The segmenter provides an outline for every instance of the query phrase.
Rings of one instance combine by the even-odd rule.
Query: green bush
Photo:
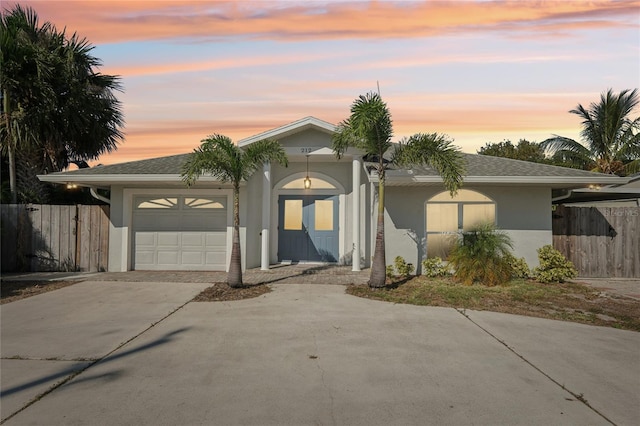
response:
[[[508,235],[497,230],[493,224],[488,223],[479,225],[468,231],[463,232],[455,243],[449,256],[449,262],[454,270],[454,277],[465,285],[471,285],[477,282],[489,286],[494,286],[510,281],[512,274],[512,268],[508,260],[512,243]]]
[[[561,283],[568,279],[577,277],[577,272],[572,262],[567,259],[559,251],[554,249],[551,245],[545,245],[537,250],[540,264],[538,267],[534,269],[534,274],[537,280],[542,283],[559,282]]]
[[[427,258],[422,261],[422,271],[423,275],[433,278],[437,277],[441,277],[445,276],[450,275],[450,271],[448,265],[446,265],[440,257],[435,257],[431,258]]]
[[[387,278],[393,278],[395,274],[394,273],[394,269],[393,265],[387,265],[386,268],[386,274]]]
[[[414,267],[412,263],[407,263],[403,257],[397,256],[394,260],[395,271],[399,276],[406,277],[410,275],[414,272]]]
[[[509,254],[506,256],[512,270],[512,278],[521,278],[525,279],[530,277],[531,273],[530,269],[524,258],[517,258],[511,254]]]

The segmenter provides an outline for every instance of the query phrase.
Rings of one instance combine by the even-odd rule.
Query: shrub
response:
[[[561,283],[568,279],[577,277],[577,272],[572,262],[567,259],[564,255],[550,245],[545,245],[537,250],[540,264],[541,265],[533,270],[537,280],[542,283],[559,282]]]
[[[386,268],[386,274],[387,278],[393,278],[395,274],[394,273],[394,269],[393,265],[387,265]]]
[[[508,260],[509,250],[513,245],[508,235],[497,230],[493,224],[481,224],[470,230],[463,232],[455,243],[449,257],[449,263],[454,267],[454,277],[465,285],[471,285],[477,281],[490,287],[510,281],[512,269]]]
[[[506,256],[512,270],[512,278],[523,278],[525,279],[530,277],[531,271],[529,267],[524,258],[517,258],[511,254],[509,254]]]
[[[426,276],[432,278],[445,276],[450,275],[450,271],[448,265],[444,264],[443,260],[439,257],[435,257],[433,258],[428,258],[423,260],[422,265],[423,269],[422,273]]]
[[[397,275],[404,277],[411,275],[414,271],[414,267],[412,263],[407,263],[403,257],[397,256],[394,260],[394,264]]]

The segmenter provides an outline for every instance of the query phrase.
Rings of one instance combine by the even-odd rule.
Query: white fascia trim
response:
[[[640,188],[608,187],[604,187],[600,189],[592,188],[581,188],[573,190],[574,193],[578,192],[579,193],[605,194],[609,193],[616,194],[640,194]]]
[[[124,174],[80,175],[55,175],[37,175],[38,179],[43,182],[64,183],[71,182],[79,184],[89,184],[97,182],[103,183],[105,182],[114,184],[119,183],[162,182],[182,182],[181,175],[159,174]],[[198,182],[220,182],[216,178],[209,176],[203,176],[198,178]]]
[[[298,131],[308,127],[315,127],[328,132],[334,133],[336,129],[335,125],[311,116],[309,116],[274,129],[269,130],[247,138],[243,139],[238,142],[238,146],[242,147],[263,139],[276,139],[295,133]]]
[[[582,185],[597,184],[603,184],[626,183],[626,178],[614,176],[575,177],[547,176],[464,176],[464,183],[480,183],[503,184],[578,184]],[[390,185],[415,184],[418,183],[442,183],[442,178],[438,176],[391,176],[387,175],[386,183]],[[378,175],[374,172],[369,175],[370,182],[378,182]]]

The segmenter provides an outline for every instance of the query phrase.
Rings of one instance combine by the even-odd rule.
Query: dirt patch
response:
[[[465,286],[454,282],[450,279],[431,279],[424,277],[417,277],[404,282],[393,284],[381,289],[371,289],[365,285],[350,286],[346,291],[350,294],[367,298],[397,303],[451,307],[461,309],[482,310],[523,315],[640,331],[640,300],[612,294],[577,283],[543,284],[528,280],[517,280],[502,286],[490,287],[481,285]]]
[[[76,284],[83,281],[81,280],[62,280],[58,281],[2,281],[0,284],[0,304],[4,304],[31,297],[40,294]]]
[[[81,280],[63,280],[59,281],[2,281],[0,284],[0,304],[5,304],[69,286],[83,281]],[[271,291],[267,285],[248,285],[241,288],[232,288],[225,283],[216,283],[204,290],[192,300],[198,302],[223,301],[230,301],[254,298]]]
[[[230,301],[254,298],[270,292],[272,290],[266,285],[250,285],[239,288],[233,288],[225,283],[217,283],[212,286],[205,289],[192,300],[195,302]]]

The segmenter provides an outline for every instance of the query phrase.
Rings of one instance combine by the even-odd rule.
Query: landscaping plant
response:
[[[230,183],[233,188],[233,218],[232,247],[227,278],[227,284],[231,287],[238,288],[243,286],[242,275],[240,237],[239,229],[240,221],[240,183],[249,179],[254,172],[266,162],[276,162],[284,166],[288,166],[288,160],[284,149],[276,140],[264,139],[253,143],[244,150],[233,143],[229,137],[218,134],[214,134],[201,141],[201,146],[195,149],[183,166],[181,176],[184,182],[190,187],[203,175],[211,175],[223,183]]]
[[[517,258],[511,254],[507,254],[507,259],[511,267],[512,271],[512,278],[520,278],[525,279],[530,277],[531,271],[529,267],[524,258]]]
[[[422,274],[430,278],[443,277],[451,274],[450,273],[449,266],[445,264],[441,258],[436,256],[436,257],[424,259],[422,263]]]
[[[412,274],[415,269],[412,263],[407,263],[403,257],[397,256],[394,260],[394,264],[397,275],[402,277],[406,277]]]
[[[466,166],[464,158],[458,149],[447,136],[435,133],[418,133],[402,140],[397,144],[392,143],[393,131],[391,115],[387,106],[378,93],[369,93],[358,97],[351,106],[351,115],[337,126],[333,139],[332,148],[338,158],[342,157],[351,146],[363,152],[370,166],[374,168],[378,180],[376,234],[369,283],[370,288],[384,287],[386,262],[384,228],[385,194],[386,171],[392,166],[407,167],[419,165],[428,167],[436,172],[442,179],[442,183],[452,196],[461,187]]]
[[[454,271],[454,278],[466,285],[478,283],[490,286],[494,286],[508,282],[512,275],[512,269],[509,259],[512,242],[508,235],[497,230],[493,224],[485,223],[463,232],[454,244],[448,260]]]
[[[577,277],[577,272],[572,262],[567,259],[564,255],[550,245],[545,245],[537,250],[540,264],[537,268],[534,269],[534,274],[537,280],[542,283],[558,282],[562,283],[568,279]]]

